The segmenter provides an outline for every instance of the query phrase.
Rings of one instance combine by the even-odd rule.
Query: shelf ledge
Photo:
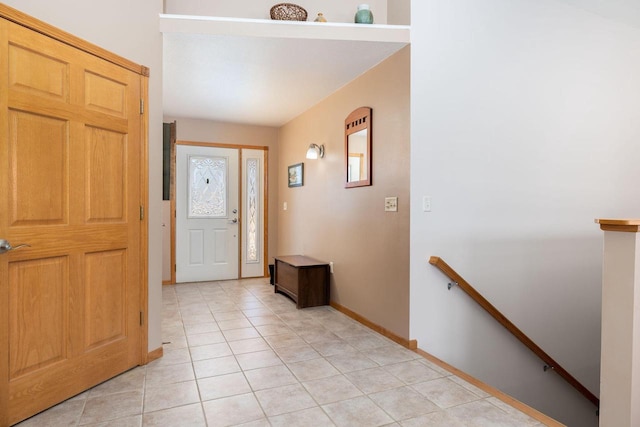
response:
[[[180,33],[271,38],[287,38],[329,40],[363,41],[410,44],[410,26],[394,25],[335,23],[325,23],[238,18],[183,15],[160,14],[160,30],[162,34]]]

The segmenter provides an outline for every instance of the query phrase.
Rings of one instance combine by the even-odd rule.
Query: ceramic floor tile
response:
[[[193,361],[197,361],[201,360],[227,356],[231,356],[233,353],[227,342],[220,343],[213,344],[190,348],[191,353],[191,357]]]
[[[480,397],[483,398],[488,398],[492,396],[483,390],[470,383],[463,379],[454,375],[453,375],[446,377],[456,383]]]
[[[289,347],[294,347],[304,345],[305,341],[296,334],[292,332],[264,337],[271,347],[275,349]]]
[[[530,426],[536,426],[540,423],[538,421],[521,412],[497,398],[493,397],[490,397],[485,400],[492,404],[510,415],[521,422],[523,425]]]
[[[144,413],[142,421],[142,427],[155,427],[178,426],[201,427],[206,427],[205,419],[201,403],[193,404],[164,410],[150,413]]]
[[[359,353],[344,353],[327,357],[327,360],[341,372],[346,373],[361,370],[377,367],[379,365],[367,357],[363,353],[357,352]]]
[[[235,356],[240,367],[245,371],[255,369],[272,366],[282,365],[282,361],[273,350],[265,350],[261,351],[241,354]]]
[[[443,377],[443,375],[437,372],[416,360],[414,361],[402,362],[397,364],[385,365],[384,369],[406,384],[412,384],[431,380]]]
[[[297,383],[297,380],[285,366],[275,366],[269,367],[261,368],[245,372],[245,375],[251,386],[254,391],[278,387]]]
[[[269,324],[265,325],[256,326],[255,329],[264,337],[266,337],[274,335],[278,335],[292,332],[293,331],[283,324],[279,325],[272,325]]]
[[[216,321],[233,320],[241,319],[245,319],[245,317],[243,313],[239,310],[231,310],[233,311],[214,312],[214,317]]]
[[[124,373],[91,389],[89,392],[87,397],[93,397],[128,391],[143,391],[145,383],[146,371],[146,367],[138,367]]]
[[[483,400],[457,406],[447,410],[448,413],[464,421],[469,427],[499,426],[502,427],[520,427],[524,425],[522,419],[517,419],[511,415],[488,402]]]
[[[357,387],[356,387],[345,377],[341,375],[305,382],[303,384],[307,390],[320,405],[352,398],[363,394]]]
[[[263,409],[267,416],[273,416],[309,408],[317,406],[316,402],[305,390],[300,384],[284,386],[255,392],[255,394]]]
[[[286,363],[291,363],[306,360],[318,358],[323,357],[309,345],[305,344],[300,346],[292,347],[288,347],[277,349],[276,352],[281,359]]]
[[[59,404],[46,411],[32,417],[16,425],[15,427],[39,427],[43,426],[58,427],[76,426],[83,412],[85,401],[66,401]]]
[[[250,308],[244,309],[242,310],[245,316],[248,318],[273,315],[272,311],[265,307],[260,307],[258,308]]]
[[[266,316],[261,316],[253,317],[249,319],[252,325],[255,326],[273,325],[276,326],[285,326],[284,322],[276,315],[268,315]]]
[[[162,330],[164,358],[127,372],[22,423],[19,427],[79,425],[97,427],[150,427],[170,425],[267,427],[272,426],[452,426],[506,426],[541,427],[540,423],[435,364],[383,337],[328,306],[315,307],[298,310],[290,299],[274,292],[267,279],[181,284],[163,288]]]
[[[185,325],[206,323],[213,322],[214,320],[213,315],[210,313],[206,314],[202,314],[187,316],[183,315],[182,319]]]
[[[408,387],[402,387],[370,394],[369,396],[376,404],[388,413],[391,417],[397,421],[408,419],[439,410],[437,406],[419,393]]]
[[[198,334],[188,335],[187,338],[190,347],[194,347],[213,344],[221,343],[225,343],[225,338],[221,331],[216,331],[214,332],[202,333]]]
[[[137,415],[142,413],[142,403],[143,392],[133,391],[95,397],[87,399],[82,416],[80,421],[80,425],[107,421],[132,415]]]
[[[206,322],[208,323],[190,324],[184,326],[186,335],[191,335],[207,333],[213,332],[217,332],[220,330],[216,322]]]
[[[458,418],[443,411],[438,411],[400,422],[401,427],[423,427],[427,426],[432,427],[467,427],[467,424]],[[491,427],[490,425],[485,427]]]
[[[320,407],[314,407],[312,408],[268,418],[272,427],[307,427],[311,426],[316,427],[331,427],[335,425]]]
[[[340,427],[367,426],[371,427],[378,426],[382,426],[394,422],[391,418],[366,396],[363,396],[352,399],[329,404],[322,407],[336,425]]]
[[[264,339],[260,337],[261,338],[253,338],[244,340],[234,341],[228,343],[233,353],[237,355],[247,353],[259,351],[267,350],[271,349],[267,343]]]
[[[218,358],[201,360],[193,363],[195,374],[197,379],[227,374],[242,371],[234,356],[227,356]]]
[[[448,408],[481,399],[480,397],[474,394],[447,378],[442,378],[415,384],[411,386],[414,389],[442,408]]]
[[[230,374],[200,379],[198,381],[198,385],[202,401],[211,400],[236,395],[245,394],[251,392],[251,389],[243,373],[239,372]]]
[[[367,356],[376,362],[381,365],[393,364],[412,360],[420,358],[420,356],[398,345],[390,345],[367,350]]]
[[[245,317],[240,319],[224,320],[218,322],[218,325],[221,331],[227,331],[225,330],[235,329],[248,328],[253,326]]]
[[[298,379],[301,382],[313,380],[337,375],[340,373],[333,365],[323,358],[315,359],[287,364],[288,367]]]
[[[145,382],[146,387],[168,384],[187,381],[195,379],[193,368],[191,363],[185,363],[187,364],[172,365],[166,366],[148,367]]]
[[[349,353],[357,353],[357,350],[345,341],[340,339],[325,341],[320,341],[312,343],[311,346],[323,356],[326,357],[340,354]]]
[[[358,371],[345,374],[346,377],[356,386],[365,393],[372,393],[402,386],[404,384],[394,376],[382,368],[372,368],[364,370]]]
[[[188,343],[185,335],[180,337],[176,337],[168,339],[163,339],[163,350],[167,350],[183,348],[188,348]]]
[[[231,426],[258,420],[265,418],[265,415],[253,394],[250,393],[242,395],[234,396],[203,402],[203,406],[208,427],[222,427]]]
[[[143,415],[134,415],[125,417],[94,424],[86,424],[82,427],[141,427]]]
[[[148,364],[149,367],[162,366],[173,365],[187,363],[191,363],[191,357],[190,352],[188,348],[178,348],[180,349],[163,350],[163,356],[160,358]]]
[[[184,382],[153,387],[147,387],[144,396],[144,412],[151,412],[194,403],[201,401],[200,400],[197,386],[195,381]]]
[[[261,337],[261,334],[254,328],[242,328],[240,329],[235,329],[224,331],[223,334],[227,342],[242,340],[246,339],[257,338]]]

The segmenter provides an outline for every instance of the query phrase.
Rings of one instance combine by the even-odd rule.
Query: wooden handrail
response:
[[[439,257],[431,256],[428,262],[441,270],[444,274],[452,280],[476,302],[519,340],[541,359],[546,363],[547,367],[553,370],[564,379],[579,392],[597,407],[599,407],[599,399],[569,373],[508,319],[476,290],[463,278],[445,262]]]

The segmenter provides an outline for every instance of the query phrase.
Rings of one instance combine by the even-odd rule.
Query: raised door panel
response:
[[[127,138],[125,134],[88,126],[85,129],[85,142],[84,146],[86,163],[86,209],[88,222],[101,221],[112,221],[121,222],[126,220],[127,192]]]
[[[67,338],[68,304],[69,266],[67,257],[57,257],[11,263],[9,267],[10,299],[13,303],[10,308],[9,318],[10,354],[10,380],[15,380],[24,375],[58,362],[67,358]],[[46,277],[46,281],[41,280]]]
[[[57,59],[21,46],[9,44],[9,60],[10,66],[9,71],[8,82],[11,89],[48,97],[65,102],[69,100],[69,66],[68,62]]]
[[[68,208],[69,128],[67,120],[21,111],[9,111],[9,136],[8,140],[9,162],[9,204],[11,215],[10,226],[31,226],[51,224],[63,224],[68,222]]]

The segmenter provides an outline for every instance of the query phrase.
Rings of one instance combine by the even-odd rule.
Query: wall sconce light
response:
[[[314,159],[323,158],[324,156],[324,145],[319,145],[311,143],[309,147],[306,154],[306,158],[309,159]]]

